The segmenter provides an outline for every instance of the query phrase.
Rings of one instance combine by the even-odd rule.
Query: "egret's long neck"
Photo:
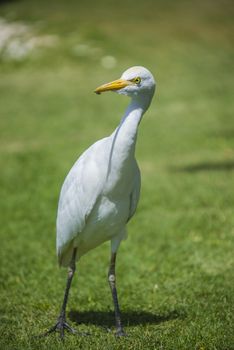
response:
[[[116,151],[121,151],[127,156],[129,152],[131,153],[135,151],[135,145],[136,143],[138,126],[140,122],[145,111],[145,108],[138,101],[132,100],[127,109],[118,127],[115,131],[114,135],[115,141],[113,145]]]
[[[114,171],[120,172],[128,165],[130,161],[134,159],[135,147],[137,135],[138,126],[144,113],[148,107],[150,103],[150,101],[141,100],[137,99],[132,99],[119,125],[112,135],[112,142],[109,159],[108,173],[107,176]]]

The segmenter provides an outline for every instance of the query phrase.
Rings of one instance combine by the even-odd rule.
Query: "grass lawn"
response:
[[[232,1],[226,0],[171,1],[101,0],[97,2],[85,1],[22,1],[0,2],[0,44],[3,33],[1,24],[9,27],[17,22],[18,37],[11,37],[0,49],[0,212],[1,216],[0,239],[0,285],[1,349],[163,349],[234,350],[234,252],[234,120],[233,116],[234,102],[233,68],[234,52],[231,36],[234,30]],[[142,174],[142,195],[136,215],[128,226],[129,238],[122,244],[117,257],[117,283],[122,314],[128,338],[115,339],[113,309],[107,278],[109,255],[109,242],[83,256],[77,267],[68,305],[68,320],[75,328],[92,333],[87,337],[68,335],[63,345],[55,335],[44,339],[34,337],[54,324],[61,304],[67,271],[58,268],[55,251],[55,222],[58,196],[64,177],[81,152],[98,139],[110,134],[118,123],[128,102],[126,98],[111,93],[97,96],[92,93],[96,86],[119,77],[123,70],[134,65],[144,65],[154,73],[158,82],[156,97],[140,126],[137,148],[137,156]],[[104,330],[108,325],[114,330],[110,334]]]

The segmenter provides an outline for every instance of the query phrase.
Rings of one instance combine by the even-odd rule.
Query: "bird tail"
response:
[[[57,252],[58,260],[59,267],[69,267],[72,258],[73,248],[74,250],[73,243],[74,242],[70,242],[70,244],[66,246],[64,250],[64,247],[63,250]]]

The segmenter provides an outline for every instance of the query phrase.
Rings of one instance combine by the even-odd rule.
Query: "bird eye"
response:
[[[137,77],[133,79],[133,82],[136,84],[140,84],[141,80],[141,78],[139,77]]]

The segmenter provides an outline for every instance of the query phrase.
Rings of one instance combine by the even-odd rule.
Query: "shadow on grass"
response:
[[[184,311],[178,311],[174,310],[164,315],[159,315],[148,312],[142,311],[126,311],[121,313],[121,317],[122,321],[125,326],[143,325],[150,324],[157,324],[176,319],[183,319],[187,317]],[[73,310],[69,312],[69,316],[70,320],[79,324],[93,325],[105,327],[115,326],[114,311],[87,311],[79,312]]]
[[[0,0],[0,5],[2,5],[6,3],[11,3],[16,1],[14,0]]]
[[[233,171],[234,169],[234,161],[227,161],[223,162],[204,162],[192,165],[190,165],[179,167],[170,167],[170,171],[179,172],[186,172],[191,173],[209,171]]]

